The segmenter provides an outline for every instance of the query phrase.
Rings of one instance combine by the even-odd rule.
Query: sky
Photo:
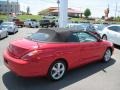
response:
[[[68,7],[71,8],[78,10],[83,11],[87,8],[89,8],[90,9],[92,14],[91,13],[91,17],[100,17],[104,15],[104,11],[108,6],[109,4],[110,11],[109,16],[115,16],[116,4],[117,2],[117,16],[120,16],[120,0],[68,0]],[[30,11],[32,14],[36,14],[40,11],[49,7],[55,7],[59,6],[57,4],[57,0],[18,0],[20,4],[20,7],[21,11],[26,11],[26,9],[29,5],[30,9]],[[8,0],[11,1],[18,1],[16,0]],[[5,1],[7,0],[3,0],[1,1]]]

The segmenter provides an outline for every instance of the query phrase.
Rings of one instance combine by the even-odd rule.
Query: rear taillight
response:
[[[40,51],[36,50],[32,51],[28,53],[21,57],[22,60],[30,60],[34,58],[38,55]]]

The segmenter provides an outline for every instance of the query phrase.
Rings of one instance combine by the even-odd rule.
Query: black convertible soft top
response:
[[[40,29],[35,33],[44,33],[49,35],[49,38],[45,41],[54,42],[65,42],[70,35],[74,32],[79,32],[82,30],[74,30],[62,28],[42,28],[44,29]]]

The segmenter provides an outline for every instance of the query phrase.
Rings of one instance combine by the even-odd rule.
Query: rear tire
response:
[[[60,60],[59,61],[55,61],[50,67],[48,72],[48,76],[50,80],[56,81],[61,79],[61,77],[62,79],[65,74],[67,67],[64,61]]]

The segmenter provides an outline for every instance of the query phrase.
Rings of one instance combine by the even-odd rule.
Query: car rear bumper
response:
[[[19,76],[26,77],[30,77],[41,76],[45,76],[47,73],[47,66],[45,66],[45,64],[41,62],[30,62],[19,59],[14,58],[9,55],[7,51],[5,51],[4,54],[4,62],[5,66],[11,70],[13,72]]]

